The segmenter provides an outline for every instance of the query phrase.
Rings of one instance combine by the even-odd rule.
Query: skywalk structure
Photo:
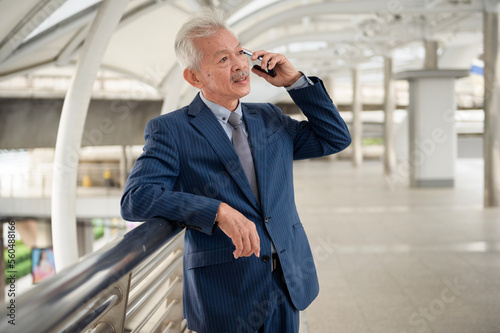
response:
[[[81,146],[120,145],[140,145],[145,122],[154,115],[171,111],[190,101],[195,92],[184,83],[172,49],[175,32],[188,17],[202,7],[209,6],[226,12],[229,23],[245,48],[272,50],[286,54],[299,69],[308,74],[324,77],[334,100],[343,99],[341,88],[349,87],[352,137],[351,158],[354,167],[362,165],[363,122],[361,117],[364,100],[362,86],[375,86],[382,97],[378,102],[383,110],[384,170],[389,183],[401,176],[401,157],[396,155],[396,136],[393,116],[398,104],[395,86],[408,81],[408,151],[403,164],[412,187],[449,187],[454,185],[457,144],[456,120],[457,100],[456,88],[457,80],[471,75],[471,68],[480,63],[480,74],[485,74],[478,108],[484,110],[483,152],[484,160],[484,207],[498,207],[500,203],[500,98],[498,55],[498,24],[499,2],[495,0],[359,0],[337,1],[291,0],[271,1],[211,0],[96,0],[83,2],[71,0],[1,0],[0,8],[3,18],[0,22],[0,149],[48,147],[55,148],[52,179],[50,215],[57,270],[61,270],[78,260],[76,219],[77,213],[77,176]],[[247,101],[287,102],[281,90],[270,89],[254,78],[253,91]],[[43,107],[38,100],[50,97],[63,100],[62,105]],[[91,99],[107,100],[100,109],[107,114],[92,111]],[[46,90],[46,81],[63,82],[60,91]],[[61,118],[44,124],[42,111]],[[126,88],[113,90],[121,83],[126,82]]]

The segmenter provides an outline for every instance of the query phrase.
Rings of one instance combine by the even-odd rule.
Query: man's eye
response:
[[[243,55],[244,54],[243,50],[240,50],[239,53],[239,55]]]
[[[223,57],[220,61],[221,62],[225,62],[227,59],[227,57]]]

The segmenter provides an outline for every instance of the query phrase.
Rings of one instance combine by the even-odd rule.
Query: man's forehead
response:
[[[223,46],[217,50],[214,54],[214,56],[218,56],[216,55],[227,53],[236,49],[237,49],[241,48],[241,44],[240,42],[236,42],[238,43],[232,48],[223,47]]]

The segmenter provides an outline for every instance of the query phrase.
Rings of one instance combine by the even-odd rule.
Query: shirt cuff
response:
[[[302,74],[302,76],[292,85],[288,87],[285,87],[286,90],[289,91],[291,90],[304,88],[314,84],[306,75],[301,72]]]

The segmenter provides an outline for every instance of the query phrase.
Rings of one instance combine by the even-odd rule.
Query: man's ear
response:
[[[198,79],[197,73],[193,70],[189,68],[185,68],[187,69],[184,69],[183,74],[184,79],[191,85],[196,88],[197,88],[201,89],[203,86],[202,82]]]

